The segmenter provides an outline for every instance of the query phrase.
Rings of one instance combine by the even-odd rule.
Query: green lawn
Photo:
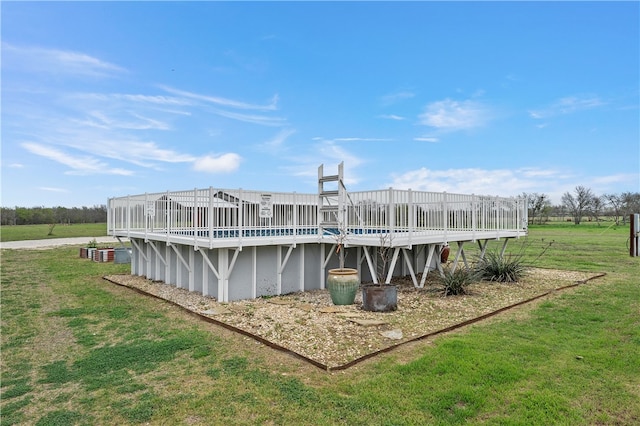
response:
[[[213,424],[392,425],[457,424],[542,425],[640,424],[640,285],[638,275],[640,259],[629,258],[625,245],[629,228],[545,225],[532,227],[524,255],[532,261],[550,240],[554,241],[536,266],[608,273],[604,277],[454,333],[443,335],[432,341],[407,345],[342,372],[327,373],[250,339],[203,322],[166,303],[105,282],[102,275],[127,271],[128,265],[101,264],[77,258],[77,247],[38,251],[2,250],[2,366],[0,424],[66,425],[159,424],[209,425]],[[521,242],[511,242],[508,252],[518,252]]]
[[[48,235],[50,226],[45,224],[39,225],[28,225],[2,226],[0,229],[0,241],[3,242],[25,240],[33,240],[57,238],[86,237],[90,238],[92,237],[107,236],[107,223],[96,223],[94,224],[83,224],[61,225],[56,225],[53,229],[52,235]]]

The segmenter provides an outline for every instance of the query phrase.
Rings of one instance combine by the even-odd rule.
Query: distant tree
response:
[[[574,195],[567,191],[562,197],[562,202],[572,216],[575,224],[577,225],[581,223],[583,216],[589,212],[594,198],[591,189],[581,186],[577,186],[574,191]]]
[[[75,207],[71,208],[59,207],[48,208],[40,206],[28,208],[22,207],[15,207],[15,209],[1,207],[1,225],[50,224],[95,223],[104,223],[107,219],[107,210],[106,205],[96,205],[90,208],[86,207]]]
[[[603,197],[611,208],[615,224],[618,225],[620,224],[620,217],[622,213],[623,202],[621,195],[612,193],[608,194],[604,194]]]
[[[621,208],[623,219],[623,224],[625,224],[630,215],[634,213],[640,213],[640,193],[636,192],[635,193],[629,192],[625,192],[620,195],[622,203],[622,208]]]
[[[601,221],[600,217],[603,213],[604,209],[606,205],[606,199],[602,196],[593,196],[591,202],[590,216],[600,225],[600,221]]]
[[[548,195],[543,193],[523,193],[522,197],[527,199],[528,205],[528,213],[530,225],[535,223],[535,218],[538,217],[538,223],[541,224],[542,222],[543,213],[546,209],[548,211],[551,206],[550,200]]]

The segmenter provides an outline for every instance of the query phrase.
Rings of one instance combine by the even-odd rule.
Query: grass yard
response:
[[[2,226],[0,229],[0,242],[28,240],[36,240],[58,238],[87,237],[88,241],[94,237],[107,236],[107,223],[93,223],[90,224],[55,225],[52,235],[48,235],[50,226],[45,224],[33,225]]]
[[[583,425],[602,424],[632,425],[640,423],[640,306],[640,259],[627,256],[628,227],[545,225],[532,227],[529,238],[508,245],[508,253],[523,249],[527,259],[533,261],[550,240],[554,241],[535,266],[608,273],[604,276],[571,290],[429,341],[415,342],[341,372],[326,373],[297,359],[209,323],[197,321],[193,316],[160,300],[148,298],[102,280],[102,275],[127,272],[128,265],[97,263],[78,258],[76,247],[36,251],[2,250],[1,425],[22,424],[49,425],[176,424],[196,425],[231,424],[378,425],[469,424]]]

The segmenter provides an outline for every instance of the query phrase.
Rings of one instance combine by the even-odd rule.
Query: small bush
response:
[[[524,263],[523,258],[521,254],[502,256],[494,252],[487,252],[485,256],[479,263],[479,269],[482,279],[498,282],[509,283],[517,282],[524,277],[527,272],[528,268]]]
[[[443,296],[456,295],[462,295],[467,294],[466,288],[471,284],[480,280],[480,277],[477,271],[471,268],[458,268],[453,272],[448,269],[444,271],[444,275],[439,277],[439,281],[443,289]]]

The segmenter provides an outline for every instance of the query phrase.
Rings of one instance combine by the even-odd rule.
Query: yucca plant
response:
[[[462,267],[463,268],[458,268],[453,271],[449,269],[445,269],[439,279],[439,282],[442,287],[443,294],[444,296],[457,295],[462,295],[467,294],[467,287],[471,284],[479,281],[481,278],[477,270],[472,268]]]
[[[528,268],[524,263],[522,253],[515,254],[509,254],[503,257],[499,253],[491,252],[487,252],[484,257],[479,263],[478,268],[481,275],[482,279],[490,281],[509,283],[517,282],[524,277],[527,272]]]
[[[554,241],[548,242],[539,255],[532,261],[526,264],[524,254],[527,248],[531,245],[531,241],[527,241],[521,244],[519,251],[515,253],[509,253],[503,256],[496,252],[487,252],[483,258],[477,262],[477,267],[482,279],[490,281],[508,283],[517,282],[525,276],[531,266],[547,251]]]

